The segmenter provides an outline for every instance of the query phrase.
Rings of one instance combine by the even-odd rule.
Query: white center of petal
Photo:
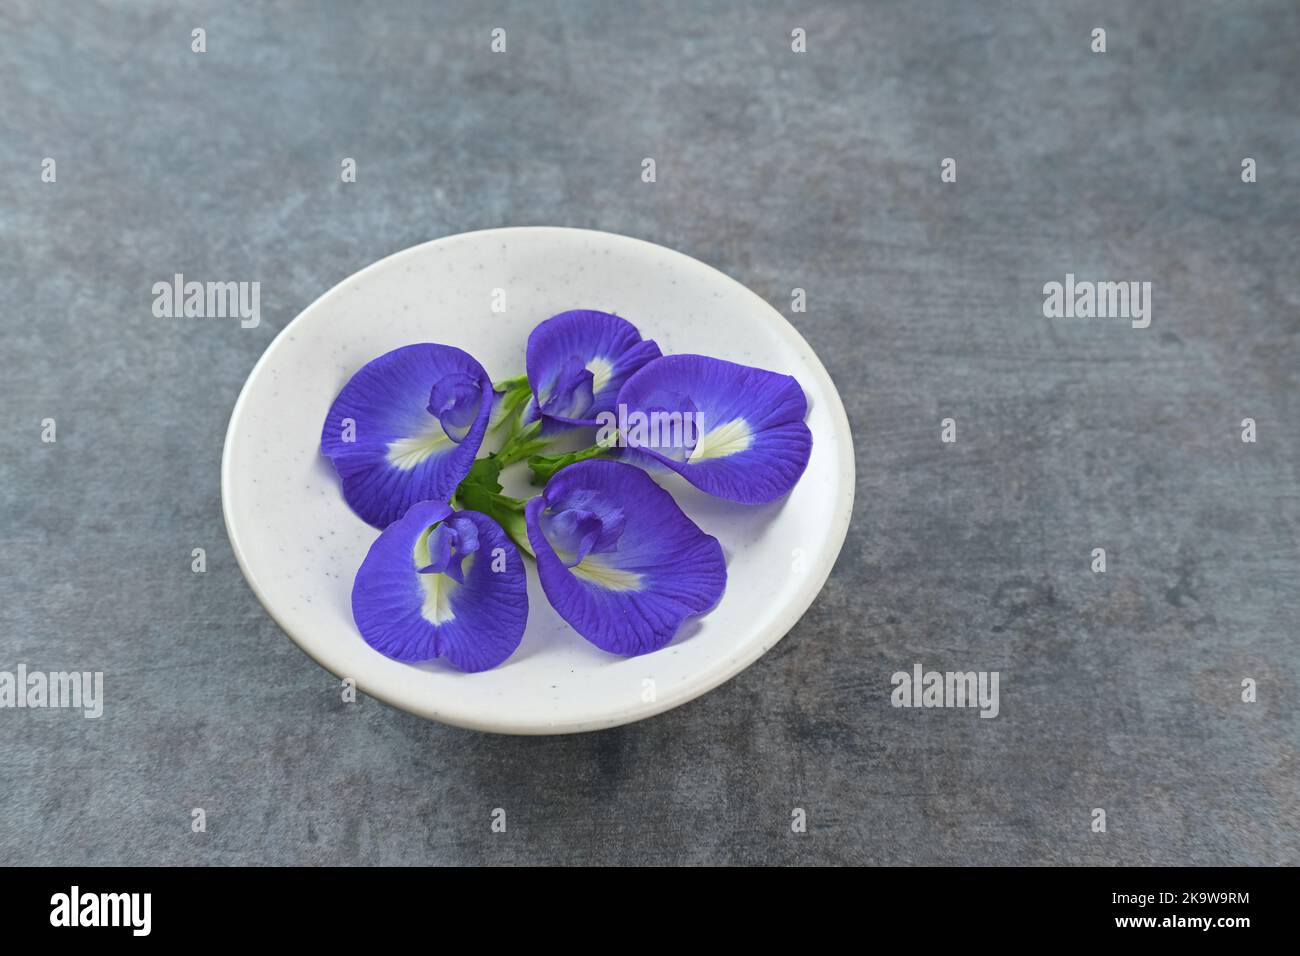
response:
[[[460,585],[447,575],[438,573],[418,574],[425,594],[421,609],[421,613],[425,620],[432,624],[437,625],[453,620],[455,616],[450,604],[450,596]]]
[[[437,418],[430,417],[430,422],[420,434],[412,437],[396,439],[388,445],[386,457],[390,465],[402,471],[411,470],[433,455],[454,444]]]
[[[687,460],[688,464],[706,460],[730,456],[748,449],[752,443],[752,432],[745,419],[737,418],[704,433],[699,439]]]
[[[613,373],[613,365],[603,357],[595,356],[585,366],[587,370],[591,371],[593,376],[592,387],[593,395],[598,395],[608,383]]]
[[[453,578],[441,573],[418,573],[419,568],[428,566],[431,561],[428,540],[436,525],[429,525],[417,540],[413,550],[413,560],[424,594],[421,610],[421,614],[424,619],[435,626],[453,620],[455,616],[450,604],[450,597],[460,585]]]
[[[616,591],[632,591],[641,589],[641,575],[636,573],[615,568],[608,563],[603,555],[588,554],[579,564],[570,569],[577,577],[606,589]]]

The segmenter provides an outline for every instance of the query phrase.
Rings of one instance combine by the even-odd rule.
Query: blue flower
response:
[[[494,386],[478,361],[459,349],[431,343],[396,349],[365,365],[348,381],[329,410],[320,444],[341,477],[345,500],[359,516],[382,530],[357,573],[352,594],[353,616],[364,640],[379,652],[406,663],[441,659],[462,671],[484,671],[508,659],[522,640],[528,613],[527,582],[520,551],[532,551],[544,593],[558,613],[587,640],[609,653],[638,656],[671,643],[685,619],[714,608],[726,586],[726,562],[718,541],[698,528],[640,466],[669,468],[706,493],[744,503],[770,502],[788,493],[807,467],[812,445],[803,390],[791,376],[698,355],[665,356],[622,317],[582,309],[556,315],[535,327],[527,343],[526,374]],[[581,426],[601,426],[604,438],[617,433],[625,461],[610,460],[607,444],[556,455],[534,455],[550,443],[552,433]],[[525,458],[545,489],[528,502],[502,494],[501,469]],[[475,461],[488,431],[504,435],[496,452]]]
[[[459,670],[470,672],[489,669],[505,661],[519,645],[526,626],[528,606],[525,568],[519,552],[496,521],[474,511],[454,511],[443,502],[427,501],[416,504],[378,536],[357,573],[352,594],[353,617],[362,636],[371,647],[398,661],[418,662],[441,658]]]
[[[803,474],[811,454],[812,436],[804,420],[808,408],[803,391],[794,377],[699,355],[670,355],[648,363],[624,382],[617,397],[617,418],[629,461],[665,466],[710,495],[748,504],[768,502],[787,494]],[[671,439],[663,440],[666,425]]]
[[[552,606],[580,635],[607,652],[633,656],[656,650],[670,642],[686,617],[710,610],[722,596],[726,581],[725,559],[719,541],[703,532],[643,470],[621,462],[588,459],[568,466],[551,477],[542,494],[526,506],[527,534],[534,553],[542,586]]]
[[[587,309],[559,313],[533,328],[527,343],[526,369],[533,396],[524,412],[524,424],[542,420],[544,432],[570,426],[595,425],[598,414],[612,409],[620,388],[629,377],[648,362],[660,357],[661,353],[655,341],[643,340],[633,323],[612,314]]]
[[[364,520],[381,529],[402,516],[415,503],[428,500],[448,501],[471,467],[485,433],[495,400],[491,382],[481,365],[461,349],[443,345],[421,344],[399,348],[371,361],[351,377],[331,406],[321,433],[321,451],[331,459],[341,479],[347,504]]]

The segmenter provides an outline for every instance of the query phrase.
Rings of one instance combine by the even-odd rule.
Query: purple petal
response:
[[[430,394],[427,411],[438,418],[449,438],[456,443],[463,441],[477,419],[481,398],[481,382],[470,373],[456,372],[442,377],[434,384]]]
[[[490,380],[478,362],[458,348],[433,344],[419,344],[396,349],[366,364],[349,381],[332,404],[322,430],[321,447],[341,477],[345,500],[362,519],[381,529],[404,514],[416,501],[448,500],[471,467],[486,430],[494,399]]]
[[[620,462],[594,459],[572,464],[552,476],[542,495],[527,503],[527,528],[543,588],[555,610],[586,639],[607,652],[630,656],[657,650],[670,642],[686,617],[705,612],[717,604],[726,584],[725,560],[718,541],[701,530],[680,510],[673,498],[640,469]],[[574,535],[550,534],[567,523],[569,513],[575,513],[571,524],[581,530],[579,543],[594,543],[574,566],[568,566]]]
[[[417,573],[443,573],[459,565],[453,565],[453,557],[457,540],[457,536],[448,523],[444,521],[427,538],[428,563],[417,568]]]
[[[471,519],[457,514],[445,520],[428,535],[427,544],[429,563],[416,569],[420,574],[445,573],[458,583],[464,584],[464,561],[467,556],[477,551],[479,546],[476,527]]]
[[[765,503],[788,493],[806,469],[813,438],[803,419],[807,411],[805,395],[794,377],[698,355],[670,355],[650,363],[628,379],[618,395],[620,425],[633,462],[643,455],[677,472],[695,486],[712,495],[747,504]],[[687,427],[668,427],[682,421]]]
[[[625,516],[622,508],[605,496],[588,491],[570,494],[563,502],[553,501],[539,519],[542,530],[567,568],[577,566],[589,554],[602,554],[615,550],[625,523]]]
[[[520,644],[527,620],[526,574],[521,556],[501,527],[487,516],[471,511],[454,512],[442,502],[427,501],[416,504],[378,536],[357,573],[352,594],[353,619],[369,646],[398,661],[417,662],[441,658],[459,670],[471,672],[493,668],[508,658]],[[427,570],[439,560],[431,554],[431,543],[439,539],[445,547],[444,572]],[[458,581],[450,568],[464,572]]]
[[[599,311],[577,310],[558,314],[536,326],[528,338],[526,370],[535,395],[528,411],[532,419],[539,417],[554,425],[595,425],[598,414],[613,409],[619,390],[625,381],[640,368],[661,355],[657,343],[643,339],[633,324],[617,316]]]

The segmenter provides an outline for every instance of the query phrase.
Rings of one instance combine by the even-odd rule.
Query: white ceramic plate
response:
[[[555,228],[511,228],[455,235],[396,253],[350,277],[315,301],[279,334],[253,369],[232,412],[223,455],[222,490],[226,527],[240,566],[261,602],[284,631],[324,668],[393,706],[449,724],[494,732],[536,734],[590,731],[642,719],[689,701],[737,674],[783,637],[812,603],[829,574],[847,533],[854,495],[854,453],[846,415],[832,381],[811,348],[779,313],[743,286],[691,257],[639,240],[600,232]],[[348,510],[331,465],[318,451],[319,432],[332,400],[357,368],[386,351],[417,342],[438,342],[466,349],[498,380],[522,374],[526,336],[537,322],[574,307],[604,310],[628,318],[666,353],[699,353],[794,375],[807,393],[813,448],[807,471],[786,500],[757,507],[710,499],[673,475],[658,478],[696,523],[720,540],[728,561],[728,587],[719,605],[707,615],[688,620],[669,647],[635,659],[612,656],[587,643],[550,608],[533,569],[529,571],[529,621],[523,641],[512,657],[493,671],[464,675],[439,662],[411,666],[384,657],[364,644],[351,618],[350,593],[355,572],[378,533]],[[527,468],[520,464],[507,473],[519,475],[505,490],[518,494],[526,488]],[[505,313],[491,310],[496,289],[505,290]]]

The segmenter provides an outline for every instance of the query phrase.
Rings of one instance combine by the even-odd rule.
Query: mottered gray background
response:
[[[0,861],[67,864],[394,863],[1300,863],[1300,726],[1298,722],[1300,253],[1300,9],[1293,1],[959,3],[243,3],[6,1],[0,8],[0,431],[0,669],[104,671],[103,718],[62,710],[0,710]],[[826,589],[788,638],[746,672],[692,704],[634,726],[567,738],[517,739],[444,728],[367,699],[343,704],[337,684],[278,630],[240,576],[222,526],[218,471],[227,418],[246,375],[277,332],[324,290],[381,256],[425,240],[476,228],[531,224],[582,226],[638,236],[692,254],[747,284],[793,320],[833,374],[855,431],[858,483],[854,524]],[[153,317],[151,285],[178,272],[193,280],[261,282],[261,323]],[[1044,318],[1042,286],[1065,277],[1152,282],[1152,322]],[[890,674],[925,669],[999,671],[1000,713],[892,708]],[[957,159],[957,182],[940,182],[942,158]],[[207,573],[191,572],[192,548],[207,549]],[[357,182],[341,183],[342,158],[357,159]],[[941,419],[956,419],[957,442],[940,442]],[[1107,549],[1107,572],[1089,569],[1094,547]],[[207,53],[191,52],[192,29],[206,29]],[[656,159],[657,182],[641,182],[642,158]],[[507,809],[507,832],[490,832],[495,807]],[[807,290],[807,312],[791,312],[793,288]],[[792,29],[807,30],[807,53],[792,52]],[[507,30],[507,52],[490,52],[495,27]],[[1244,157],[1257,160],[1257,183],[1241,181]],[[1094,27],[1107,29],[1107,52],[1091,51]],[[44,418],[57,420],[57,443],[40,440]],[[191,832],[192,808],[205,809],[207,832]],[[807,811],[807,833],[791,832],[793,809]],[[1257,442],[1240,440],[1244,417],[1257,421]]]

